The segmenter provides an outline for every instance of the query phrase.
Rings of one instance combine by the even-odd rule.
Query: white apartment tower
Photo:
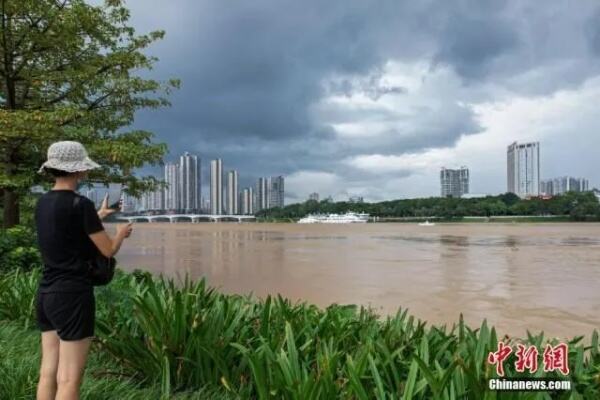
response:
[[[269,179],[262,177],[258,179],[256,186],[255,195],[256,199],[254,204],[255,211],[260,211],[264,209],[269,209]]]
[[[210,210],[211,214],[215,215],[219,215],[223,214],[223,184],[222,161],[221,159],[211,160],[211,167],[210,194]]]
[[[230,170],[227,175],[227,189],[226,210],[228,215],[235,215],[239,213],[238,204],[238,172],[234,170]]]
[[[441,193],[441,197],[449,197],[460,198],[464,194],[469,194],[469,169],[463,166],[459,169],[450,169],[442,168],[440,173]]]
[[[254,208],[253,204],[254,198],[253,187],[248,187],[250,188],[245,188],[241,193],[241,213],[245,215],[252,215],[254,212]]]
[[[179,169],[179,186],[180,208],[183,212],[190,213],[197,212],[200,208],[201,189],[200,174],[200,166],[199,159],[194,155],[187,152],[180,156]]]
[[[534,196],[539,196],[540,192],[540,146],[539,142],[522,143],[522,144],[515,142],[507,148],[507,191],[515,194],[522,198]]]
[[[157,189],[157,190],[149,192],[144,193],[141,198],[141,208],[145,211],[159,211],[164,210],[164,196],[165,192],[161,189]]]
[[[166,184],[164,191],[164,206],[165,210],[170,211],[177,211],[181,210],[179,192],[180,194],[179,185],[179,168],[177,164],[173,163],[166,163],[164,171],[164,180]]]

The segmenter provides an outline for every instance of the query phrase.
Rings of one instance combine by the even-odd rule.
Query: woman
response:
[[[85,149],[80,143],[71,141],[53,143],[48,150],[48,160],[40,167],[40,172],[47,172],[56,179],[52,189],[40,198],[36,207],[35,216],[39,245],[44,265],[43,272],[38,291],[36,308],[38,325],[41,331],[42,357],[37,394],[37,400],[68,400],[79,399],[79,390],[91,340],[94,334],[95,303],[92,283],[86,273],[86,262],[99,252],[109,258],[117,253],[124,239],[128,237],[132,230],[131,224],[118,225],[115,237],[111,238],[104,229],[101,220],[115,211],[108,208],[108,198],[104,199],[102,206],[97,213],[92,201],[76,193],[78,183],[86,177],[87,171],[100,167],[89,158]]]

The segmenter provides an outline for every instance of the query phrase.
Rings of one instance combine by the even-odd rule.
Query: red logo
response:
[[[537,348],[533,344],[528,347],[518,343],[518,349],[516,353],[517,359],[515,363],[515,367],[517,372],[525,372],[526,369],[533,373],[537,372],[538,366],[538,352]]]
[[[550,372],[556,370],[560,371],[565,376],[569,374],[568,359],[568,345],[564,343],[559,344],[553,347],[548,343],[543,353],[544,365],[544,372]]]
[[[551,372],[557,370],[565,376],[569,374],[568,359],[568,346],[565,342],[554,346],[547,344],[543,353],[543,363],[545,372]],[[538,367],[539,352],[535,345],[526,346],[522,344],[517,345],[515,368],[516,371],[522,373],[527,370],[531,373],[535,373]],[[497,351],[489,353],[487,360],[489,364],[496,366],[497,375],[503,377],[505,373],[504,370],[504,363],[512,352],[512,348],[503,342],[498,342],[498,346]]]
[[[512,352],[511,347],[506,345],[502,342],[498,342],[498,350],[495,352],[490,352],[488,356],[488,363],[492,364],[492,365],[496,364],[496,371],[499,376],[504,376],[504,368],[503,364],[504,362]]]

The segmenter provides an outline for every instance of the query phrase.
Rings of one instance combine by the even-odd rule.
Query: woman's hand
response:
[[[131,234],[133,229],[133,225],[130,221],[130,223],[122,224],[117,225],[117,236],[121,236],[124,238],[128,238]]]
[[[100,252],[102,254],[106,257],[112,257],[118,252],[124,240],[131,235],[132,229],[132,223],[125,224],[119,224],[116,229],[117,231],[113,240],[104,230],[89,235],[90,238]]]
[[[98,214],[101,220],[102,219],[103,219],[114,213],[118,211],[121,211],[122,207],[122,203],[120,199],[118,208],[112,209],[114,208],[109,208],[108,199],[108,192],[104,197],[103,201],[102,201],[100,209],[98,210]]]

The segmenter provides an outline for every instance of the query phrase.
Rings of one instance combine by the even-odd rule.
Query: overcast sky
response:
[[[172,96],[172,108],[138,113],[136,125],[153,131],[170,147],[169,161],[185,150],[201,156],[204,175],[203,194],[207,195],[209,160],[222,157],[224,170],[237,169],[244,187],[259,176],[282,175],[286,176],[286,203],[303,201],[312,191],[341,200],[357,194],[369,201],[439,195],[439,168],[465,166],[471,169],[471,193],[498,193],[506,191],[506,147],[513,141],[541,141],[541,178],[570,175],[587,177],[593,186],[600,186],[600,135],[598,124],[600,97],[600,1],[450,1],[278,0],[228,1],[172,0],[166,1],[128,0],[134,27],[141,33],[156,29],[166,29],[166,38],[147,51],[161,59],[151,73],[156,79],[181,78],[183,87]]]

